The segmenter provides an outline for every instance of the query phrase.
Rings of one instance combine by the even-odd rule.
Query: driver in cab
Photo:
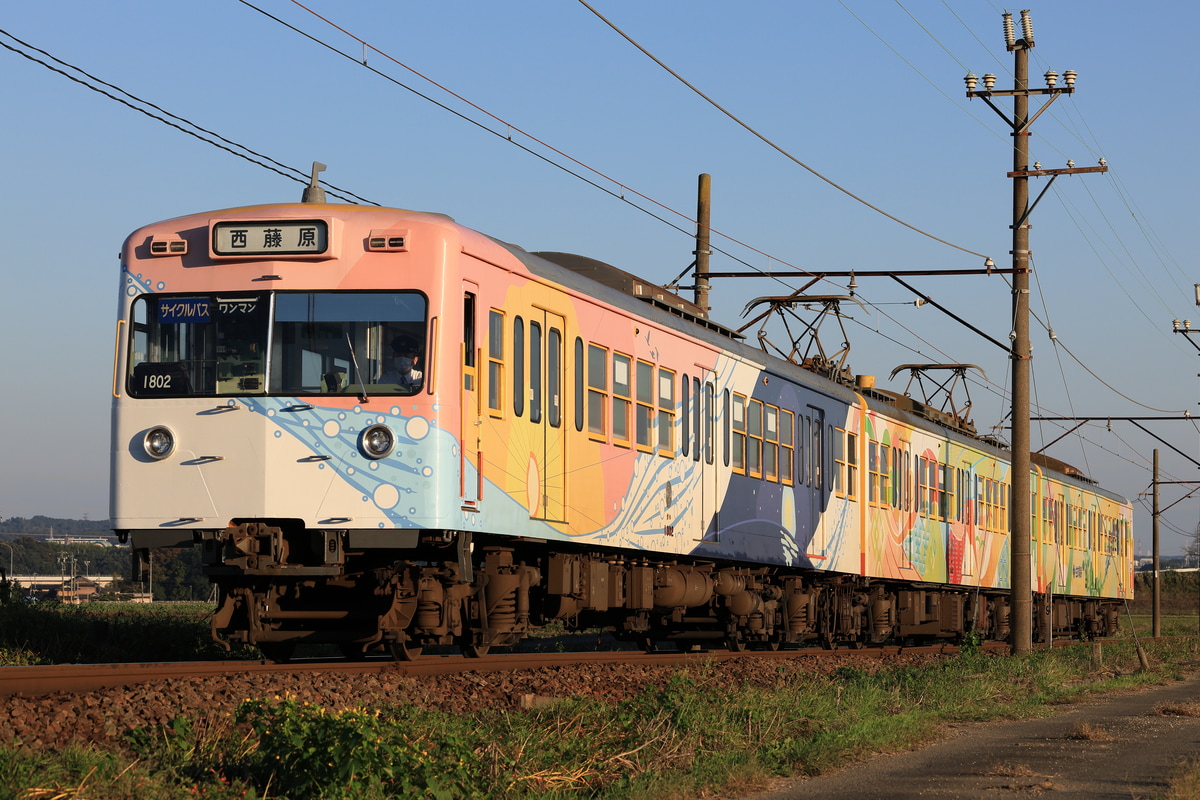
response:
[[[392,357],[390,366],[380,375],[379,383],[397,385],[409,390],[416,390],[422,383],[423,373],[417,368],[420,363],[420,356],[416,341],[409,336],[401,335],[392,339]]]

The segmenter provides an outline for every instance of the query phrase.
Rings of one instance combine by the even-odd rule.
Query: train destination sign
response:
[[[292,220],[278,219],[267,222],[241,221],[220,221],[212,224],[212,242],[213,254],[221,256],[264,256],[323,255],[328,249],[328,223],[323,220]]]

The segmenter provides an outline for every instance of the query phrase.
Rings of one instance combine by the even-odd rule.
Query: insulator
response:
[[[1005,12],[1003,15],[1004,23],[1003,21],[1006,46],[1012,48],[1015,44],[1015,29],[1011,13]]]
[[[1034,41],[1034,35],[1031,17],[1028,10],[1021,10],[1021,19],[1023,36],[1027,46],[1032,46]]]

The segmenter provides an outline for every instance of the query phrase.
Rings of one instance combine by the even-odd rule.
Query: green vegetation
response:
[[[16,745],[0,751],[0,799],[49,797],[386,798],[683,798],[762,786],[769,777],[822,773],[871,752],[912,746],[933,737],[944,722],[1045,716],[1053,706],[1098,691],[1120,689],[1182,676],[1181,667],[1197,658],[1196,639],[1147,643],[1152,669],[1142,672],[1132,642],[1104,643],[1104,670],[1093,671],[1091,645],[1081,644],[1015,659],[978,652],[947,658],[927,667],[897,666],[873,670],[871,661],[823,675],[781,661],[774,685],[730,686],[709,666],[680,670],[666,685],[617,704],[586,698],[567,698],[527,711],[488,709],[463,715],[418,709],[400,702],[371,709],[329,710],[284,697],[244,700],[234,716],[212,725],[181,718],[170,725],[129,732],[123,752],[75,748],[60,754],[30,752]]]
[[[11,563],[12,574],[22,576],[41,576],[54,582],[71,577],[71,567],[61,561],[64,557],[73,562],[75,573],[80,575],[114,577],[121,592],[145,591],[146,587],[130,586],[131,551],[128,546],[97,546],[93,544],[64,544],[26,536],[18,539],[6,539],[0,551],[0,570],[7,575]],[[152,587],[155,601],[177,601],[200,600],[210,596],[212,585],[202,572],[200,553],[197,548],[181,549],[157,549],[152,552]]]
[[[124,748],[70,747],[61,752],[37,751],[14,741],[0,748],[0,800],[191,798],[476,798],[480,800],[675,799],[759,788],[771,777],[821,774],[869,753],[912,746],[933,738],[944,723],[1039,716],[1086,694],[1179,679],[1195,666],[1200,640],[1193,637],[1142,643],[1152,668],[1143,671],[1132,640],[1103,643],[1104,669],[1096,670],[1088,643],[1014,659],[990,655],[971,641],[961,654],[925,667],[878,667],[869,660],[825,675],[783,660],[771,685],[730,686],[714,668],[702,666],[679,671],[666,685],[617,704],[584,697],[556,699],[528,710],[488,709],[462,715],[421,709],[398,700],[375,708],[329,709],[284,697],[247,699],[228,718],[179,718],[169,724],[124,732]],[[207,635],[211,607],[204,604],[26,604],[19,597],[0,605],[0,664],[195,658],[217,653]],[[1196,575],[1164,575],[1164,634],[1174,618],[1190,633],[1195,630]],[[1182,765],[1169,798],[1191,796],[1200,782],[1200,764]],[[1149,589],[1139,581],[1138,600],[1130,605],[1136,624],[1149,626]]]
[[[68,605],[53,603],[26,603],[19,597],[7,603],[0,603],[0,666],[70,663],[101,663],[200,659],[228,657],[210,638],[211,605],[198,603],[142,604],[103,602]]]
[[[1164,636],[1198,635],[1200,628],[1200,573],[1162,571],[1160,577],[1160,633]],[[1121,615],[1121,626],[1127,629],[1132,618],[1134,632],[1140,637],[1148,637],[1152,633],[1152,573],[1136,572],[1134,586],[1135,598]]]
[[[18,534],[30,536],[39,535],[53,535],[59,537],[83,538],[112,537],[112,531],[108,520],[101,520],[53,518],[39,515],[27,518],[19,517],[10,517],[0,520],[0,533]]]

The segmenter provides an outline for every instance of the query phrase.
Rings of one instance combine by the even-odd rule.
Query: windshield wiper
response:
[[[350,335],[347,331],[346,338],[352,361],[360,390],[360,396],[361,402],[365,403],[369,401],[365,388],[366,384],[359,368],[354,348],[351,339]]]

